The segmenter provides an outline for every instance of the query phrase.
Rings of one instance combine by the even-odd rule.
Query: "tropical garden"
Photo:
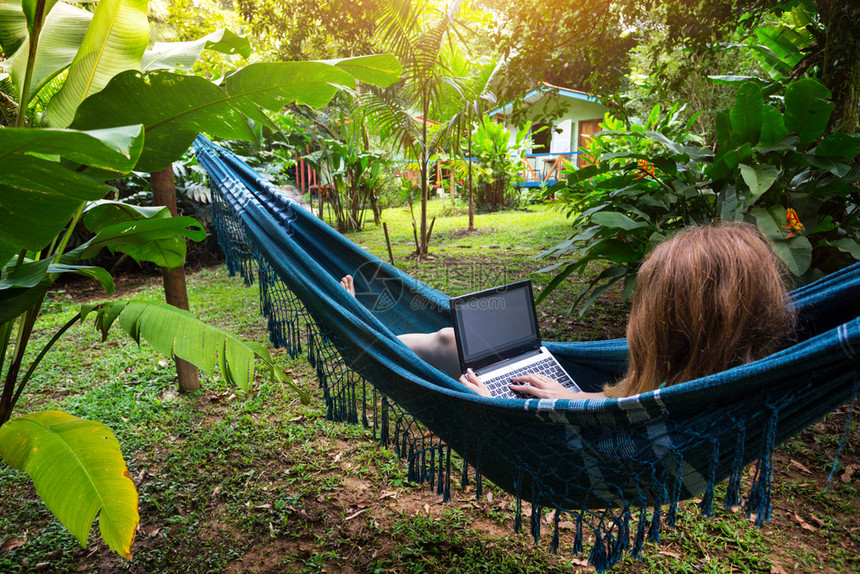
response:
[[[546,340],[595,340],[622,337],[638,268],[649,248],[685,226],[730,221],[752,222],[768,237],[798,288],[860,260],[860,6],[827,0],[655,1],[549,0],[538,7],[508,0],[436,1],[373,0],[143,1],[0,0],[0,509],[0,572],[137,571],[539,572],[589,569],[586,556],[554,551],[511,529],[528,510],[491,483],[480,498],[465,484],[444,504],[434,491],[410,481],[396,450],[380,443],[375,424],[341,425],[329,421],[314,369],[269,343],[255,290],[228,276],[212,234],[209,180],[189,147],[200,133],[230,150],[349,239],[447,294],[462,294],[528,276],[537,286],[541,329]],[[684,517],[637,561],[625,558],[623,571],[850,571],[860,569],[858,434],[849,404],[777,449],[772,520],[759,530],[737,506],[704,518],[694,500],[685,503]],[[524,188],[522,157],[564,112],[564,104],[534,113],[524,96],[543,82],[588,93],[607,108],[596,132],[550,184]],[[576,524],[555,518],[563,543],[575,536]],[[505,124],[492,116],[508,108]]]

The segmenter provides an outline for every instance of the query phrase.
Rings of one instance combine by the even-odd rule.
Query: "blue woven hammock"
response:
[[[705,378],[628,398],[586,400],[490,399],[477,396],[419,358],[395,337],[406,332],[432,332],[449,325],[448,297],[351,243],[298,204],[292,202],[232,154],[201,137],[194,143],[198,159],[212,177],[213,221],[231,273],[240,272],[249,284],[256,276],[273,344],[298,355],[304,345],[322,383],[329,418],[367,424],[408,461],[410,480],[430,482],[447,500],[453,468],[460,467],[462,485],[474,479],[479,497],[483,477],[517,496],[517,531],[521,499],[532,502],[531,529],[537,540],[542,509],[557,509],[552,548],[558,545],[558,521],[563,512],[572,513],[577,527],[573,553],[581,552],[591,530],[589,561],[601,572],[629,551],[638,558],[645,540],[659,541],[661,524],[674,525],[679,501],[700,496],[703,513],[712,513],[715,485],[728,478],[725,507],[741,504],[741,473],[746,464],[757,461],[755,474],[744,503],[759,524],[769,519],[773,448],[859,393],[858,358],[860,351],[860,265],[850,267],[791,293],[801,316],[795,344],[764,359]],[[627,348],[624,339],[595,342],[546,344],[585,391],[595,391],[625,373]],[[356,278],[357,299],[346,293],[338,280],[348,273]]]

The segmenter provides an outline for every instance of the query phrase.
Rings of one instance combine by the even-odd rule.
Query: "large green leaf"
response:
[[[137,508],[138,496],[133,482],[126,467],[118,442],[110,429],[101,423],[84,420],[63,412],[47,411],[23,416],[9,421],[0,427],[0,454],[8,464],[29,474],[39,495],[54,514],[85,547],[94,518],[99,514],[99,529],[109,548],[128,559],[139,519]]]
[[[0,185],[0,261],[7,261],[15,253],[23,249],[35,252],[41,250],[60,232],[83,202],[103,197],[111,189],[99,182],[60,163],[42,157],[57,155],[76,162],[122,172],[129,171],[136,161],[142,148],[143,136],[141,125],[88,132],[45,129],[0,129],[0,171],[3,175]]]
[[[19,50],[13,54],[6,65],[17,87],[19,101],[30,102],[45,85],[73,62],[84,39],[93,14],[64,2],[60,2],[54,8],[45,21],[39,40],[38,48],[34,62],[29,93],[25,95],[21,93],[29,55],[29,38],[25,39]]]
[[[802,236],[787,237],[788,231],[782,228],[786,223],[786,209],[780,206],[774,206],[768,209],[756,208],[750,212],[756,220],[757,225],[770,240],[775,252],[781,258],[793,275],[801,276],[808,270],[812,260],[812,245],[806,237]]]
[[[228,29],[222,29],[211,33],[197,40],[185,42],[156,42],[151,50],[145,50],[141,64],[141,70],[146,71],[161,69],[172,69],[190,71],[204,48],[228,54],[238,54],[245,58],[249,57],[251,52],[250,41],[246,38],[237,35]]]
[[[390,54],[362,56],[352,58],[326,61],[350,73],[358,81],[383,87],[387,87],[397,82],[402,71],[401,66],[397,58]]]
[[[100,0],[83,42],[70,68],[68,76],[61,89],[51,100],[48,106],[48,119],[51,125],[61,127],[70,125],[80,104],[90,95],[98,92],[117,74],[123,71],[138,68],[149,38],[149,24],[147,20],[147,0]],[[113,125],[122,125],[136,122],[120,121]]]
[[[20,0],[4,0],[0,5],[0,48],[8,56],[13,55],[28,37],[27,21],[22,9]]]
[[[34,287],[39,284],[46,275],[48,268],[52,262],[52,258],[37,261],[27,260],[19,265],[17,256],[11,260],[4,266],[0,272],[0,291],[15,288],[29,288]]]
[[[760,137],[759,142],[761,146],[771,146],[775,145],[784,139],[788,134],[784,122],[783,117],[779,110],[769,104],[762,107],[762,120]]]
[[[94,238],[89,241],[86,248],[80,256],[84,259],[92,257],[105,247],[127,254],[137,261],[148,261],[169,269],[178,267],[184,263],[186,252],[185,237],[195,241],[200,241],[205,238],[206,233],[201,223],[190,217],[165,218],[125,221],[101,228]]]
[[[750,205],[772,186],[778,177],[778,171],[775,166],[766,164],[757,164],[753,165],[739,164],[740,173],[744,181],[750,189],[751,196],[746,203]]]
[[[39,303],[52,285],[51,281],[46,277],[41,280],[39,284],[33,287],[29,287],[15,288],[0,290],[0,324],[4,323],[13,319]]]
[[[146,340],[158,351],[168,356],[175,355],[210,373],[217,367],[226,381],[247,391],[254,378],[255,366],[254,361],[255,357],[263,361],[277,380],[288,383],[305,403],[309,400],[307,395],[283,374],[273,362],[266,348],[258,343],[244,341],[233,334],[202,322],[190,313],[164,303],[151,303],[139,301],[110,303],[99,310],[96,319],[96,324],[105,336],[115,320],[119,318],[121,327],[139,343],[141,339]]]
[[[122,126],[99,130],[82,131],[63,129],[23,129],[11,128],[0,130],[0,159],[20,159],[25,154],[57,155],[83,165],[120,172],[128,172],[135,166],[143,146],[143,127],[138,124],[134,125],[124,124]],[[3,171],[4,177],[10,173]]]
[[[84,223],[90,231],[97,233],[103,229],[114,224],[147,219],[166,219],[171,217],[168,208],[163,206],[139,206],[121,202],[101,200],[88,204],[85,210]]]
[[[785,126],[789,131],[797,133],[800,138],[801,144],[808,145],[818,139],[824,132],[835,105],[829,100],[831,93],[827,88],[815,80],[808,78],[804,78],[788,86],[785,95]]]
[[[593,223],[604,226],[623,229],[627,231],[649,226],[648,222],[638,222],[623,214],[618,212],[608,211],[601,211],[593,215],[591,219]]]
[[[73,126],[77,128],[99,128],[129,122],[140,122],[146,126],[146,147],[136,168],[141,171],[157,171],[169,165],[189,147],[198,133],[204,132],[216,137],[253,140],[255,135],[243,115],[262,123],[269,121],[260,109],[277,110],[294,101],[314,106],[324,105],[333,97],[338,85],[355,85],[355,78],[341,68],[320,62],[282,62],[252,64],[229,76],[223,89],[202,78],[159,71],[146,74],[130,71],[118,75],[99,93],[87,99],[80,107]],[[388,58],[377,56],[371,62],[391,62]]]
[[[734,139],[737,144],[748,142],[752,145],[756,145],[759,141],[762,127],[763,102],[761,90],[754,82],[746,82],[740,86],[737,92],[735,106],[729,111],[729,116]]]
[[[853,160],[860,152],[860,134],[849,134],[842,132],[835,132],[824,137],[815,150],[816,155],[847,160]]]

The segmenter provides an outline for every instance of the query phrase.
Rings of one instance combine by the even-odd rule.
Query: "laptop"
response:
[[[514,393],[509,387],[512,377],[527,374],[543,374],[557,381],[570,390],[577,392],[581,390],[550,352],[541,343],[530,279],[513,283],[450,299],[450,306],[461,370],[472,369],[488,387],[493,397],[502,398],[536,398],[522,393]]]

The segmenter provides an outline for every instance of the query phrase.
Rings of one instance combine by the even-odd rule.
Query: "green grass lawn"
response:
[[[129,563],[108,551],[95,530],[84,549],[50,515],[24,474],[0,464],[0,572],[206,573],[211,572],[456,572],[565,573],[588,570],[583,556],[570,555],[573,530],[563,522],[560,554],[550,555],[548,535],[536,546],[528,534],[513,534],[515,506],[511,496],[490,485],[482,499],[454,484],[449,504],[426,487],[407,483],[405,467],[389,449],[379,447],[367,428],[327,422],[315,374],[305,361],[274,350],[276,360],[314,399],[303,406],[289,390],[260,377],[249,394],[231,388],[216,374],[202,377],[203,391],[178,396],[170,361],[116,332],[103,343],[91,324],[73,328],[49,355],[25,394],[17,414],[54,407],[105,423],[116,432],[140,496],[140,526]],[[665,530],[661,545],[647,544],[644,560],[622,562],[617,572],[844,572],[860,570],[860,473],[853,472],[860,464],[856,421],[833,482],[826,481],[847,415],[845,407],[780,448],[775,457],[774,520],[759,531],[740,511],[717,509],[714,519],[701,518],[694,501],[683,503],[677,527]],[[507,273],[520,275],[544,265],[531,259],[543,248],[566,237],[565,217],[540,206],[479,217],[476,224],[494,230],[460,237],[465,218],[437,218],[431,249],[437,260],[419,263],[410,258],[411,219],[401,209],[384,211],[396,245],[396,264],[446,291],[485,286]],[[268,344],[256,292],[220,267],[195,272],[188,278],[192,310],[205,320]],[[612,293],[584,317],[566,314],[570,298],[582,285],[577,278],[540,307],[542,329],[556,339],[617,337],[626,319],[626,306]],[[68,296],[57,292],[38,323],[36,337],[43,341],[75,311]],[[381,230],[373,227],[349,237],[381,256],[386,253]],[[121,296],[160,299],[159,279],[151,278]],[[462,279],[466,269],[486,270]],[[532,275],[539,287],[549,278]],[[66,285],[67,295],[74,295],[78,286]],[[439,273],[444,265],[456,272]]]

